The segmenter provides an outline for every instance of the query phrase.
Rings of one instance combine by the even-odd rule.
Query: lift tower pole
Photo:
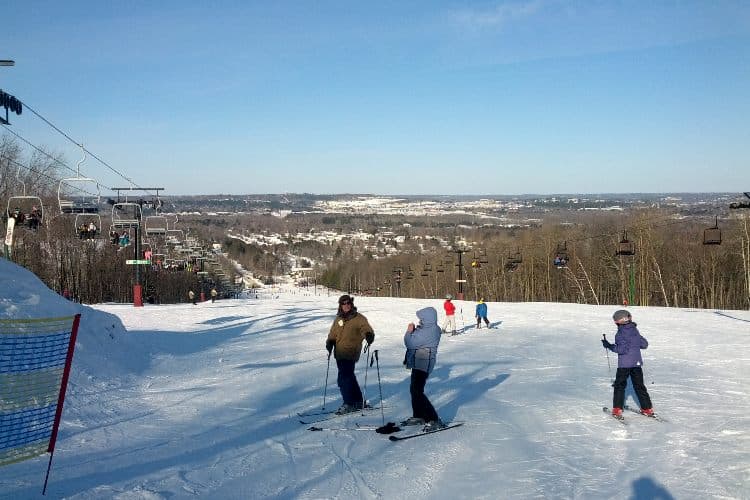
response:
[[[133,289],[133,303],[134,307],[143,307],[143,293],[141,281],[141,266],[147,262],[141,259],[141,230],[140,226],[142,221],[138,219],[138,223],[134,228],[134,258],[132,262],[135,269],[135,273]],[[165,190],[163,187],[155,188],[131,187],[123,188],[109,188],[113,191],[117,192],[118,203],[120,196],[120,191],[156,191],[156,199],[159,200],[159,191]]]
[[[457,300],[464,300],[463,285],[467,281],[464,277],[463,272],[462,255],[468,251],[455,246],[452,252],[458,254],[458,262],[456,265],[458,268],[458,278],[456,281],[458,287]]]

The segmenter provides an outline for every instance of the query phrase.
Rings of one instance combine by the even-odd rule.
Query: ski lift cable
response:
[[[58,158],[56,158],[32,143],[8,127],[4,125],[7,131],[26,144],[34,149],[41,154],[54,162],[54,163],[59,165],[74,173],[77,171],[74,168],[68,165]]]
[[[80,167],[81,161],[79,161],[76,170],[59,159],[53,156],[35,145],[6,126],[6,129],[17,138],[38,152],[52,161],[53,163],[61,166],[80,177]],[[28,171],[47,178],[55,183],[61,182],[59,181],[61,180],[37,171],[31,167],[27,167],[8,157],[3,156],[3,158],[22,166],[28,170]],[[76,191],[89,195],[96,195],[79,187],[76,187]],[[96,179],[92,179],[96,184],[98,186],[103,186]],[[63,184],[66,184],[63,179]]]
[[[40,177],[44,178],[51,183],[56,184],[59,182],[59,179],[52,176],[43,172],[38,171],[32,167],[27,166],[7,156],[0,154],[0,159],[6,160],[10,163],[25,169],[34,174]],[[79,188],[79,191],[84,194],[91,195],[95,194]]]
[[[120,177],[130,183],[134,187],[142,190],[148,194],[152,194],[140,186],[134,181],[121,172],[116,169],[92,152],[84,148],[80,142],[75,140],[66,133],[52,123],[25,102],[21,101],[24,107],[29,111],[40,119],[75,145],[82,147],[85,152],[105,166]]]

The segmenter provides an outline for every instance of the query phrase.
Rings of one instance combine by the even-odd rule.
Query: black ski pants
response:
[[[438,420],[438,416],[434,408],[424,393],[425,385],[429,375],[424,370],[412,369],[411,378],[410,389],[413,413],[413,417],[421,418],[427,422]]]
[[[652,403],[643,379],[643,372],[641,367],[634,367],[632,368],[618,368],[616,374],[614,385],[613,408],[623,408],[625,400],[625,392],[628,378],[630,378],[633,388],[639,401],[641,409],[648,409],[652,408]]]

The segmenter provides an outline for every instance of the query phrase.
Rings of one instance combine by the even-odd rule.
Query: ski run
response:
[[[500,329],[466,328],[464,335],[442,337],[435,369],[427,382],[426,393],[444,422],[466,421],[463,426],[396,443],[372,429],[410,417],[409,372],[403,368],[403,333],[419,308],[430,305],[441,311],[442,300],[355,297],[355,305],[374,327],[380,363],[365,370],[365,354],[357,364],[356,375],[368,401],[386,408],[315,424],[300,424],[301,412],[340,407],[336,364],[332,358],[327,385],[325,339],[337,309],[337,292],[312,294],[280,287],[258,299],[135,308],[127,304],[79,305],[63,300],[19,267],[0,260],[0,314],[4,318],[58,317],[81,311],[82,320],[46,497],[75,499],[345,499],[604,498],[747,499],[750,458],[750,312],[628,306],[650,347],[643,352],[645,381],[655,409],[669,421],[661,422],[625,411],[627,425],[618,424],[599,410],[612,404],[612,380],[618,357],[610,352],[609,363],[599,339],[615,337],[611,314],[622,306],[543,303],[488,303],[489,320],[502,322]],[[40,498],[48,455],[0,467],[0,498]],[[474,302],[457,300],[467,322],[457,328],[470,327]],[[405,436],[422,430],[416,425],[391,435]],[[639,406],[629,388],[625,402],[636,410]],[[331,430],[308,431],[310,426]]]

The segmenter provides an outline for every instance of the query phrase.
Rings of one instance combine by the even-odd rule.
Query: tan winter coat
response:
[[[362,343],[369,334],[373,340],[374,336],[373,330],[365,316],[359,313],[355,312],[345,317],[337,316],[330,330],[327,340],[335,342],[334,355],[335,359],[346,359],[355,361],[359,360],[362,349]]]

